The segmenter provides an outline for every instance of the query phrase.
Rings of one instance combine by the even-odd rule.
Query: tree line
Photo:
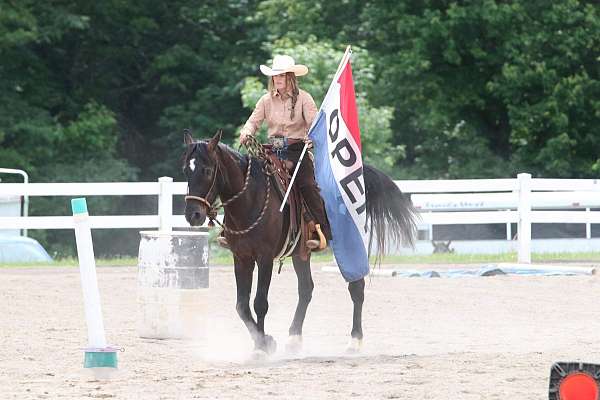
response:
[[[0,0],[0,166],[27,170],[34,182],[155,180],[165,174],[181,181],[182,128],[191,128],[200,139],[223,128],[225,141],[236,145],[237,133],[267,85],[257,66],[278,53],[287,53],[311,68],[311,73],[299,82],[320,103],[347,43],[353,45],[353,66],[365,158],[398,179],[477,178],[510,177],[523,170],[539,177],[596,178],[600,169],[600,29],[599,6],[596,1],[560,0],[479,0],[468,2],[433,0],[410,1],[218,0],[58,1]],[[132,203],[99,199],[90,205],[100,212],[128,211],[141,207],[154,208],[150,201]],[[34,199],[32,214],[69,213],[65,201]],[[35,232],[39,238],[57,245],[58,251],[69,252],[59,232]]]

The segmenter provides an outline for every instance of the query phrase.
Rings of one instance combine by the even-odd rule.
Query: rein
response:
[[[267,185],[267,189],[265,201],[261,212],[255,221],[248,228],[241,230],[234,230],[224,225],[226,224],[219,222],[217,218],[218,210],[227,206],[240,197],[248,188],[251,173],[252,161],[252,156],[250,156],[247,169],[246,171],[244,185],[240,191],[228,200],[216,206],[207,200],[215,186],[220,164],[217,158],[217,164],[210,188],[204,197],[189,195],[185,195],[185,201],[192,200],[198,201],[206,207],[209,220],[209,227],[213,227],[215,221],[222,227],[225,232],[234,235],[243,235],[254,229],[263,218],[265,214],[270,198],[270,184],[269,173],[262,168],[266,175]]]

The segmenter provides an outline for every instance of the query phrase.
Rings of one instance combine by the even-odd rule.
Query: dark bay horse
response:
[[[286,238],[289,225],[289,211],[287,207],[280,213],[281,198],[274,192],[272,178],[264,174],[262,160],[243,155],[220,142],[220,132],[207,141],[196,141],[186,132],[184,140],[187,147],[183,157],[183,168],[188,184],[188,193],[186,197],[185,218],[192,227],[202,225],[208,216],[216,217],[214,204],[218,197],[223,202],[225,234],[234,257],[234,269],[237,288],[236,310],[249,331],[255,345],[255,350],[273,353],[277,347],[272,336],[265,334],[264,325],[268,307],[268,294],[274,262]],[[385,252],[386,241],[390,239],[412,245],[416,234],[415,211],[410,200],[403,195],[391,179],[375,168],[365,165],[363,169],[367,200],[367,220],[370,227],[370,245],[376,240],[378,258]],[[297,276],[299,298],[289,333],[288,351],[298,351],[301,345],[302,329],[308,305],[311,300],[314,285],[310,268],[310,256],[306,262],[297,255],[292,255],[293,266]],[[354,305],[350,347],[348,351],[358,351],[362,342],[362,310],[365,282],[363,278],[349,283],[348,288]],[[251,312],[250,301],[254,267],[258,266],[258,284],[254,302],[255,320]]]

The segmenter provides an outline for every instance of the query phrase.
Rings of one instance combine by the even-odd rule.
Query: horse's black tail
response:
[[[417,231],[416,219],[417,212],[408,196],[404,195],[390,177],[372,166],[364,165],[363,169],[367,203],[367,225],[370,231],[369,244],[369,254],[371,254],[374,240],[376,244],[376,263],[379,263],[387,248],[390,240],[394,243],[414,247]]]

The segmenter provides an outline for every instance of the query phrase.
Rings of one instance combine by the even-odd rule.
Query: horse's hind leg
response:
[[[254,302],[254,308],[257,318],[257,326],[258,334],[255,340],[255,347],[268,353],[274,353],[276,349],[276,343],[272,336],[268,335],[265,335],[264,326],[265,317],[268,311],[268,293],[272,276],[273,264],[272,259],[268,260],[259,260],[258,281],[257,290]]]
[[[290,337],[288,341],[287,350],[290,352],[296,352],[300,350],[301,346],[302,329],[308,305],[312,298],[312,294],[314,286],[310,268],[310,257],[307,261],[303,261],[299,256],[293,256],[292,259],[294,268],[298,281],[298,294],[299,298],[294,316],[293,321],[289,329],[289,333]]]
[[[237,294],[236,309],[240,317],[246,326],[252,338],[256,343],[259,333],[256,322],[252,316],[249,304],[252,284],[254,265],[254,261],[250,259],[241,259],[237,257],[234,257],[234,268],[237,290]]]
[[[362,327],[362,309],[364,301],[364,292],[365,282],[363,277],[359,280],[349,283],[348,288],[354,305],[353,314],[353,325],[351,333],[351,341],[347,351],[351,352],[359,352],[362,345],[363,334]]]

